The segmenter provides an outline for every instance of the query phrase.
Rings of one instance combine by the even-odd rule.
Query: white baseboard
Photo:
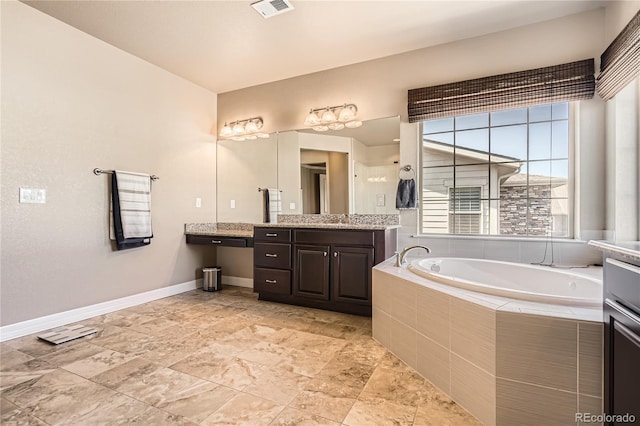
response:
[[[222,284],[230,285],[249,288],[253,288],[253,278],[249,278],[230,276],[222,275]]]
[[[0,327],[0,342],[42,331],[83,320],[96,316],[127,308],[193,290],[202,286],[202,279],[186,282],[134,295],[54,314]]]

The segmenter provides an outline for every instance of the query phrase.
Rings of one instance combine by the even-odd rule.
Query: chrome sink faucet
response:
[[[395,253],[396,257],[396,261],[394,266],[399,267],[405,264],[406,263],[405,258],[406,254],[410,251],[414,249],[421,249],[419,248],[426,250],[427,253],[431,253],[431,251],[428,247],[419,245],[414,245],[404,248],[400,253],[396,252]]]

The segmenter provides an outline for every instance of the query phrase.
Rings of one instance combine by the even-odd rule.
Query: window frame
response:
[[[563,102],[552,102],[548,104],[568,103],[568,148],[567,159],[568,165],[567,194],[567,235],[560,236],[554,235],[493,234],[465,234],[437,233],[425,231],[423,214],[425,210],[425,204],[422,199],[424,178],[424,152],[423,145],[424,131],[423,127],[426,120],[418,121],[418,168],[417,177],[419,181],[420,206],[418,213],[418,222],[417,227],[418,235],[434,238],[489,239],[500,239],[534,241],[538,240],[545,241],[551,238],[565,241],[574,240],[580,222],[576,217],[576,206],[579,202],[579,196],[576,192],[577,132],[576,134],[577,116],[579,108],[578,101],[567,101]],[[481,198],[481,203],[486,202],[490,203],[499,200]],[[510,109],[530,108],[537,105],[524,106]],[[550,233],[554,233],[554,225],[552,224]],[[531,123],[527,118],[527,130]],[[529,141],[527,137],[527,151],[529,148]],[[495,111],[487,110],[489,114]],[[466,187],[473,185],[462,185]],[[455,116],[451,116],[455,121]],[[452,168],[457,167],[452,164]],[[448,209],[448,214],[452,213]],[[451,186],[449,190],[455,187]],[[449,197],[446,202],[449,203]]]

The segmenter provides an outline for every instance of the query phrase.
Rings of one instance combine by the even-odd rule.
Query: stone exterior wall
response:
[[[550,225],[551,213],[551,191],[548,185],[531,186],[522,185],[518,186],[501,186],[500,191],[500,235],[527,235],[527,228],[529,230],[528,235],[537,236],[546,236]],[[527,187],[530,193],[529,204],[529,217],[527,217]]]

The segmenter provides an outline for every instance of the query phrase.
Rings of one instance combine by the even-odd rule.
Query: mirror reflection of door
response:
[[[347,214],[349,207],[348,154],[340,152],[300,149],[301,193],[302,209],[304,214]]]
[[[321,186],[320,181],[322,180],[324,186],[326,180],[326,163],[317,163],[301,164],[300,174],[301,178],[301,187],[303,214],[313,214],[328,213],[328,208],[324,198],[325,192],[325,188]]]

